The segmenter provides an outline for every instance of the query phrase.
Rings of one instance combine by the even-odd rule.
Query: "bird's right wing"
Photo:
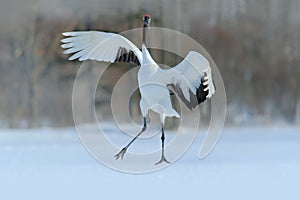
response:
[[[199,53],[194,51],[190,51],[183,61],[171,69],[165,70],[162,72],[164,79],[166,85],[171,85],[177,94],[189,109],[193,109],[198,105],[206,100],[211,98],[215,92],[215,88],[213,82],[210,65],[208,61],[204,56]]]
[[[64,51],[64,54],[70,54],[75,53],[68,59],[71,60],[79,59],[79,61],[88,60],[86,59],[108,62],[131,62],[139,65],[142,61],[142,54],[140,50],[131,42],[126,38],[118,34],[112,33],[93,31],[78,31],[74,32],[66,32],[62,34],[67,37],[61,40],[62,44],[61,47],[68,49]]]

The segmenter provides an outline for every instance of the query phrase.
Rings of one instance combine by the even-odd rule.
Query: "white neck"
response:
[[[155,63],[155,62],[151,56],[148,50],[147,49],[146,45],[144,44],[142,44],[142,52],[143,60],[142,64],[146,64]]]

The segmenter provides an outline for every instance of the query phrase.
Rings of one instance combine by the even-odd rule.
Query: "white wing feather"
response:
[[[80,31],[76,32],[66,32],[62,35],[67,36],[67,38],[62,39],[61,42],[66,43],[61,45],[62,48],[68,49],[63,52],[66,54],[76,53],[70,57],[69,60],[73,60],[78,59],[81,61],[89,59],[94,60],[108,62],[115,62],[118,52],[120,47],[133,52],[137,57],[140,63],[142,62],[142,54],[140,50],[131,42],[126,38],[118,34],[104,32],[92,31]]]
[[[201,79],[204,78],[204,82],[203,83],[204,87],[204,91],[208,91],[206,98],[211,98],[215,92],[215,87],[214,87],[211,73],[211,69],[208,61],[205,57],[198,53],[194,51],[190,51],[183,61],[174,67],[168,70],[164,70],[166,74],[165,73],[165,77],[170,77],[166,79],[167,83],[165,84],[173,84],[181,89],[184,96],[187,100],[190,100],[190,90],[194,95],[201,84]]]

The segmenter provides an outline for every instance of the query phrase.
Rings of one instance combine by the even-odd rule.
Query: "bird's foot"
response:
[[[154,164],[156,165],[160,164],[164,162],[167,162],[165,163],[170,164],[170,162],[166,159],[164,155],[162,155],[161,159],[159,159],[161,160]]]
[[[117,161],[120,157],[122,160],[126,152],[127,148],[128,147],[124,147],[121,151],[114,156]]]

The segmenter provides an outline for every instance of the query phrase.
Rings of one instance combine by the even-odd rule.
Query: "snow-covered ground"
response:
[[[190,149],[177,161],[168,167],[152,173],[142,174],[129,174],[116,171],[104,166],[95,160],[83,147],[74,128],[62,129],[16,130],[0,130],[0,199],[7,200],[22,199],[31,200],[90,199],[153,199],[216,199],[229,200],[240,199],[245,200],[264,199],[300,199],[300,127],[247,127],[245,128],[225,128],[217,145],[211,154],[204,160],[198,160],[199,147],[203,139],[203,133],[199,134]],[[122,134],[115,130],[111,130],[112,137],[118,138]],[[136,143],[144,142],[141,140]]]

